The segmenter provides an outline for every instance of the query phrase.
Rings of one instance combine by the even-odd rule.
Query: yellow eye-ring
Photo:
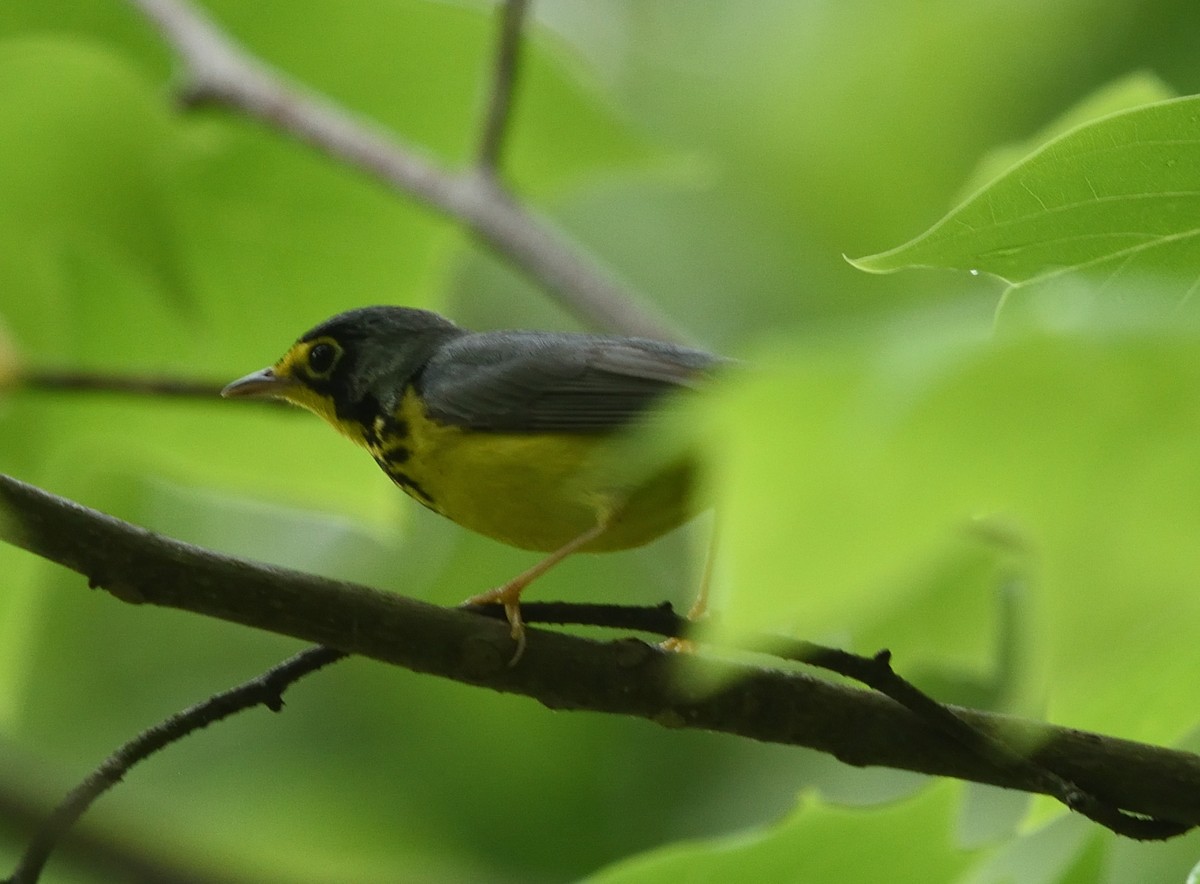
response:
[[[316,343],[309,349],[306,360],[308,370],[311,375],[318,377],[327,376],[332,370],[341,354],[339,348],[331,342],[321,341]]]

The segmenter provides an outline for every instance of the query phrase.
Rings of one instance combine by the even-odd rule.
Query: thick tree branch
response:
[[[176,52],[185,69],[184,94],[189,103],[218,103],[272,126],[389,185],[393,189],[460,222],[479,239],[526,272],[549,293],[590,324],[610,331],[668,339],[677,337],[671,326],[548,222],[530,212],[498,186],[493,176],[476,171],[456,172],[446,168],[423,151],[348,113],[336,104],[308,90],[244,51],[198,10],[183,0],[128,0],[150,20]],[[496,130],[502,130],[504,113]]]
[[[95,800],[122,780],[134,766],[174,742],[223,719],[260,704],[279,712],[284,691],[298,680],[346,656],[344,652],[314,645],[245,683],[211,697],[145,731],[118,749],[82,782],[45,818],[23,805],[20,816],[40,821],[8,884],[35,884],[53,850]],[[891,671],[886,651],[869,658],[803,641],[777,641],[770,653],[824,668],[872,686],[1000,768],[1040,783],[1045,791],[1069,806],[1125,836],[1143,839],[1165,839],[1189,830],[1189,825],[1128,814],[1101,801],[1035,763],[995,737],[978,731]],[[534,602],[524,606],[526,623],[586,624],[636,630],[676,638],[684,637],[691,624],[667,603],[652,607]],[[473,612],[506,620],[502,606],[469,606]],[[0,792],[0,809],[4,809],[4,793]]]
[[[1033,789],[1054,797],[1069,808],[1123,836],[1140,840],[1165,840],[1182,834],[1194,827],[1190,824],[1130,814],[1084,789],[1056,771],[1048,769],[994,734],[976,728],[946,705],[941,704],[897,674],[891,667],[891,653],[885,650],[868,657],[806,641],[761,635],[749,637],[742,649],[818,667],[869,686],[908,709],[924,721],[1001,770],[1037,786]],[[676,613],[668,602],[655,607],[635,607],[600,604],[528,603],[521,610],[527,623],[587,624],[629,629],[677,638],[685,637],[690,623]],[[471,609],[500,619],[506,616],[499,606],[475,608]]]
[[[712,663],[731,677],[725,688],[705,695],[690,691],[676,669],[693,663],[684,655],[667,654],[633,639],[605,643],[534,629],[522,664],[510,668],[511,646],[506,625],[459,610],[440,608],[373,589],[228,558],[151,533],[7,477],[0,477],[0,499],[8,513],[0,521],[0,537],[78,572],[124,601],[173,607],[271,631],[462,682],[532,697],[552,709],[599,711],[643,717],[666,726],[708,729],[771,742],[809,746],[857,766],[879,765],[977,781],[1027,791],[1042,791],[1046,785],[1023,771],[1002,770],[886,697],[798,674],[729,663]],[[969,724],[1000,739],[1034,747],[1033,760],[1119,808],[1185,823],[1200,823],[1200,756],[973,710],[954,709]]]

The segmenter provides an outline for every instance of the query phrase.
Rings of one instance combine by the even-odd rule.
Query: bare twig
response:
[[[525,17],[531,0],[502,0],[498,9],[499,23],[490,94],[488,98],[477,157],[478,169],[486,176],[495,177],[511,117],[512,99],[519,68],[521,39]]]
[[[79,371],[47,370],[28,371],[17,376],[9,386],[25,389],[58,392],[99,392],[204,399],[219,401],[222,384],[213,382],[161,376],[120,375]]]
[[[1044,791],[1046,784],[1026,771],[1001,769],[888,698],[809,677],[733,663],[708,662],[723,676],[721,690],[696,695],[676,673],[688,656],[664,653],[635,640],[602,643],[559,633],[531,629],[527,655],[518,667],[507,666],[512,651],[506,624],[363,587],[227,558],[145,531],[7,477],[0,477],[0,498],[8,512],[0,522],[0,537],[81,573],[125,601],[172,607],[272,631],[466,683],[532,696],[551,708],[600,711],[644,717],[665,725],[721,731],[760,740],[813,747],[856,765],[879,765],[965,779],[1029,791]],[[1031,760],[1126,811],[1192,824],[1200,823],[1200,756],[958,707],[947,707],[977,730],[1030,747]]]
[[[459,221],[478,238],[519,267],[589,324],[612,331],[668,339],[678,337],[669,324],[604,270],[576,244],[508,196],[488,174],[450,171],[419,149],[348,113],[336,104],[308,90],[244,51],[197,9],[183,0],[128,0],[152,22],[177,53],[185,69],[184,97],[191,103],[215,102],[268,124],[389,185],[393,189]]]
[[[92,876],[132,884],[250,884],[234,872],[204,870],[189,857],[178,856],[101,828],[78,827],[72,830],[57,852],[64,860],[77,867],[88,869]],[[0,780],[0,819],[9,839],[37,831],[45,822],[46,812],[44,796],[51,772],[40,768],[36,759],[25,757],[14,758],[6,749],[4,755],[3,776]],[[5,884],[15,884],[19,879],[11,877],[4,879]]]
[[[1052,796],[1068,807],[1120,835],[1137,840],[1164,840],[1178,836],[1195,827],[1191,824],[1127,813],[1118,806],[1099,797],[1066,777],[1013,748],[1005,739],[976,727],[949,707],[936,701],[897,674],[891,666],[891,653],[885,650],[869,658],[807,642],[775,642],[769,645],[755,641],[754,646],[784,658],[807,663],[841,674],[880,691],[996,767],[1037,784],[1036,791]]]
[[[97,798],[121,780],[133,766],[172,743],[208,725],[256,705],[265,705],[274,712],[282,709],[282,692],[304,676],[345,657],[344,653],[320,646],[305,650],[250,681],[208,699],[167,719],[142,733],[112,754],[59,804],[30,840],[8,884],[35,884],[55,846]]]
[[[112,394],[142,397],[173,398],[219,402],[224,383],[162,375],[130,375],[72,370],[36,369],[30,371],[15,373],[0,388],[4,390],[55,393]],[[260,399],[253,402],[257,407],[284,411],[295,410],[290,404],[279,400]]]

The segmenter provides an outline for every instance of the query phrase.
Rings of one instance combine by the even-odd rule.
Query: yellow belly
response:
[[[416,397],[407,394],[398,415],[406,428],[403,457],[389,456],[386,444],[371,453],[402,488],[420,502],[467,528],[519,548],[551,552],[600,523],[608,524],[603,534],[583,548],[589,551],[617,550],[644,545],[693,516],[689,502],[692,468],[685,462],[645,475],[618,463],[612,438],[595,434],[471,432],[429,421]]]

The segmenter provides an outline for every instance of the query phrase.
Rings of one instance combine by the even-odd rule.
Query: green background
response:
[[[693,414],[710,451],[711,480],[723,503],[719,604],[736,626],[767,626],[865,651],[890,646],[899,668],[942,697],[1172,746],[1195,743],[1200,479],[1196,461],[1200,367],[1191,300],[1200,268],[1184,246],[1129,277],[1072,252],[1071,274],[1045,278],[1059,250],[995,266],[974,259],[999,245],[930,240],[871,268],[933,267],[885,276],[865,274],[842,258],[885,251],[925,231],[986,177],[976,171],[996,147],[1020,142],[989,174],[1021,156],[1086,98],[1118,81],[1141,101],[1200,92],[1199,11],[1191,0],[731,2],[543,2],[531,27],[504,169],[515,189],[700,341],[762,367]],[[812,753],[541,706],[354,660],[298,685],[280,717],[258,709],[186,741],[140,769],[87,816],[87,826],[134,850],[237,881],[456,881],[665,880],[1075,882],[1182,881],[1200,856],[1197,836],[1151,847],[1119,841],[1039,800],[888,772],[852,770]],[[228,380],[272,362],[300,332],[339,310],[378,302],[433,307],[472,327],[576,327],[570,315],[450,222],[258,124],[209,108],[181,114],[171,100],[181,72],[133,7],[111,0],[2,0],[0,25],[0,363]],[[0,470],[164,533],[234,554],[362,581],[448,605],[505,579],[532,559],[419,513],[366,459],[309,416],[241,405],[12,390],[0,398]],[[146,726],[283,658],[296,643],[172,612],[131,608],[85,588],[79,576],[0,547],[0,790],[28,790],[50,803],[118,744]],[[491,56],[491,5],[394,0],[221,0],[206,7],[254,53],[451,165],[472,157]],[[703,524],[641,551],[568,561],[530,593],[540,599],[687,603]],[[981,206],[1014,205],[1031,180],[1043,196],[1076,169],[1057,155],[989,191]],[[111,881],[119,874],[61,858],[46,881]],[[1020,549],[979,541],[975,517],[1001,522]],[[1187,246],[1198,216],[1183,204],[1163,233]],[[1176,191],[1200,190],[1200,162],[1172,166]],[[1022,243],[1078,235],[1038,216]],[[0,820],[0,858],[6,866],[21,843],[15,827]],[[1189,109],[1166,123],[1180,140],[1196,139]],[[1135,181],[1140,195],[1166,185],[1151,172]]]

